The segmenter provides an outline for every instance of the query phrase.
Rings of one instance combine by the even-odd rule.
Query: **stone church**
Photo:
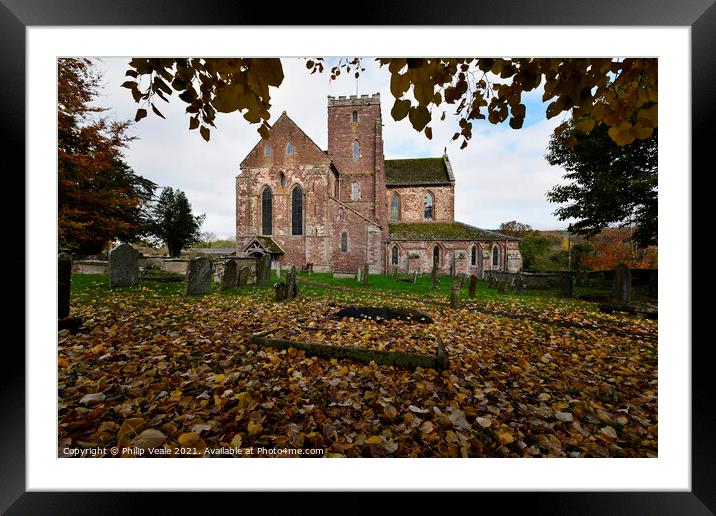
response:
[[[259,141],[240,164],[241,173],[236,177],[236,216],[237,256],[256,256],[268,253],[283,267],[312,265],[315,272],[354,273],[367,262],[371,273],[385,273],[394,265],[404,272],[431,272],[435,260],[443,274],[452,271],[479,274],[486,270],[517,271],[522,265],[517,238],[482,229],[454,220],[455,179],[447,154],[442,157],[384,160],[380,96],[376,95],[328,97],[328,150],[323,150],[284,112],[270,129],[268,138]]]

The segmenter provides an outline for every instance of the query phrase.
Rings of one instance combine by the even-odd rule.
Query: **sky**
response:
[[[407,119],[397,122],[390,116],[393,100],[389,87],[390,73],[371,59],[363,58],[364,71],[358,80],[345,74],[332,81],[328,72],[310,74],[303,59],[282,59],[285,79],[279,88],[271,88],[271,124],[285,111],[322,149],[327,149],[327,96],[380,93],[383,125],[384,153],[386,159],[441,156],[446,146],[455,177],[455,219],[485,229],[497,229],[502,222],[516,220],[542,230],[565,229],[569,221],[559,221],[553,213],[559,205],[547,202],[546,193],[555,185],[563,182],[564,170],[549,165],[544,158],[550,134],[563,119],[561,115],[550,120],[545,119],[546,104],[541,101],[541,88],[522,96],[527,109],[523,128],[512,130],[506,122],[495,126],[484,120],[473,121],[473,136],[465,150],[458,149],[462,140],[451,141],[458,122],[448,109],[445,121],[433,120],[433,140],[414,130]],[[150,112],[148,117],[133,125],[130,134],[136,137],[124,152],[126,161],[136,173],[162,186],[170,186],[186,193],[195,214],[207,214],[202,230],[223,238],[233,239],[235,235],[235,177],[240,173],[239,164],[260,138],[256,130],[258,126],[249,124],[240,113],[217,113],[210,141],[206,143],[196,130],[190,131],[184,103],[174,93],[167,104],[157,98],[157,106],[167,119],[162,119]],[[121,87],[130,58],[103,58],[95,62],[103,77],[103,88],[95,104],[108,108],[107,116],[117,120],[134,119],[137,108],[129,90]]]

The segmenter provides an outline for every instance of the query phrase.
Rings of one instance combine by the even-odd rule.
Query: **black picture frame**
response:
[[[692,168],[701,174],[690,174],[692,185],[715,168],[707,166],[714,140],[716,65],[716,7],[713,0],[626,1],[559,0],[555,1],[515,0],[499,2],[473,1],[438,5],[435,1],[365,2],[351,10],[337,11],[335,4],[285,4],[269,13],[265,5],[230,2],[66,0],[0,0],[0,38],[2,138],[6,192],[14,192],[6,197],[25,199],[25,176],[17,171],[25,169],[25,107],[32,99],[25,98],[26,27],[33,26],[180,25],[284,25],[293,24],[359,25],[642,26],[687,26],[691,28],[692,146]],[[706,337],[692,345],[692,490],[688,492],[584,492],[472,493],[470,503],[476,509],[493,500],[502,507],[534,514],[713,514],[716,510],[716,422],[712,376],[708,345],[714,339]],[[25,353],[18,339],[4,339],[0,399],[0,510],[9,514],[125,514],[154,511],[152,502],[159,502],[162,512],[173,512],[172,505],[187,513],[194,502],[207,509],[206,502],[182,493],[134,493],[25,492],[26,461],[25,414]],[[27,237],[25,223],[16,216],[6,219],[14,252],[6,260],[6,267],[27,272],[24,250]],[[312,507],[312,513],[321,509],[315,502],[306,503],[304,494],[268,495],[271,512]],[[340,507],[325,507],[332,512],[371,512],[377,507],[358,493],[350,493]],[[23,311],[24,321],[32,306],[25,306],[25,285],[19,274],[10,275],[8,289],[23,296],[13,295],[12,310]],[[412,494],[401,501],[401,513],[421,509],[430,498],[444,505],[452,502],[442,495]],[[692,211],[691,243],[697,235],[707,235],[705,209],[700,215]],[[706,319],[707,303],[699,304],[692,296],[692,324]],[[212,507],[229,497],[212,494]],[[688,341],[668,344],[688,347]],[[16,158],[15,167],[9,167],[10,158]],[[696,265],[696,253],[691,252],[692,264]],[[248,509],[244,492],[242,506]],[[25,341],[24,327],[20,336]]]

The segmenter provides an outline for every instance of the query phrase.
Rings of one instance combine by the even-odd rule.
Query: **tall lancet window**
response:
[[[353,157],[354,161],[358,161],[360,157],[360,146],[358,141],[354,141],[353,144]]]
[[[431,193],[427,192],[424,196],[424,220],[432,220],[434,216],[433,203],[433,197]]]
[[[400,200],[398,194],[394,193],[391,198],[391,220],[395,220],[395,221],[399,220],[399,216]]]
[[[303,192],[300,186],[295,186],[292,192],[292,207],[291,211],[292,215],[292,235],[303,235]]]
[[[261,214],[262,222],[262,235],[272,235],[272,192],[270,188],[266,187],[262,193],[262,210]]]

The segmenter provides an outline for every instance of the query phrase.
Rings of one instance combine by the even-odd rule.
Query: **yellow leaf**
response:
[[[365,443],[368,444],[372,445],[376,445],[381,443],[381,437],[376,435],[366,439]]]
[[[230,444],[231,448],[240,448],[242,444],[242,437],[241,435],[237,433],[232,440]]]
[[[259,423],[255,423],[251,420],[248,424],[248,430],[249,436],[253,436],[259,433],[263,428],[261,424]]]
[[[223,374],[218,374],[220,375],[216,375],[214,380],[216,384],[217,383],[221,383],[225,380],[226,376]]]
[[[181,446],[185,446],[197,440],[199,436],[198,435],[197,433],[193,432],[187,432],[189,433],[184,433],[179,436],[178,441]]]
[[[434,429],[432,422],[428,421],[425,421],[421,426],[421,432],[424,434],[430,434]]]

